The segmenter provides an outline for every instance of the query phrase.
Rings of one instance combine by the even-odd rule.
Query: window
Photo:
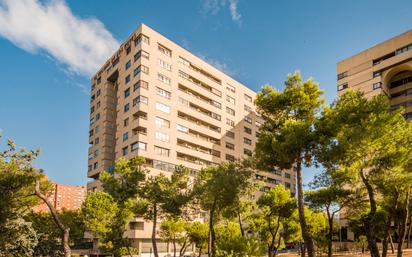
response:
[[[227,142],[226,141],[225,147],[226,145],[226,148],[233,150],[235,149],[235,145],[231,143]]]
[[[141,50],[137,52],[134,56],[134,61],[136,61],[141,58],[141,57],[147,59],[148,61],[150,56],[148,52]]]
[[[167,85],[171,85],[171,79],[166,76],[162,74],[158,73],[158,80]]]
[[[261,134],[259,133],[261,132],[256,132],[255,136],[258,138],[259,138]]]
[[[154,150],[155,154],[162,156],[170,157],[169,156],[170,150],[168,149],[156,146],[155,145]]]
[[[244,99],[249,102],[252,102],[252,97],[246,94],[244,94]]]
[[[97,169],[98,167],[98,162],[95,162],[93,166],[93,169]]]
[[[373,71],[373,76],[374,78],[377,77],[381,76],[381,71],[375,71],[374,73]]]
[[[160,44],[158,44],[158,50],[162,53],[170,57],[172,56],[172,51],[169,49]]]
[[[376,82],[378,83],[374,83],[373,86],[373,90],[374,90],[378,89],[382,87],[382,82]]]
[[[133,87],[135,92],[137,90],[140,88],[143,88],[148,89],[148,82],[141,80],[139,80],[139,81],[135,83]]]
[[[261,122],[256,121],[255,124],[258,129],[262,124]]]
[[[169,71],[171,71],[171,64],[168,63],[163,60],[159,59],[158,60],[158,65],[163,68]]]
[[[291,184],[289,182],[285,182],[285,187],[289,189],[291,188]]]
[[[129,88],[125,90],[124,93],[124,98],[128,98],[126,97],[130,96],[130,88]]]
[[[131,51],[131,47],[130,46],[126,48],[126,54],[129,54]]]
[[[227,131],[226,134],[227,137],[234,139],[235,137],[235,133],[231,131]]]
[[[95,107],[93,105],[90,109],[90,113],[93,113],[95,111]]]
[[[226,84],[226,89],[232,92],[233,93],[235,93],[235,87],[229,84]]]
[[[402,48],[400,48],[395,51],[395,55],[398,55],[407,51],[412,50],[412,44],[409,45]]]
[[[135,39],[135,45],[138,45],[142,43],[142,42],[148,44],[150,44],[150,40],[149,37],[145,36],[147,35],[141,34]]]
[[[97,101],[96,108],[99,108],[101,105],[100,100],[98,103]]]
[[[143,65],[139,65],[134,71],[134,76],[136,76],[140,74],[140,72],[142,72],[146,74],[149,74],[149,69],[148,67]]]
[[[170,121],[159,117],[155,117],[155,124],[157,128],[170,128]]]
[[[129,118],[125,118],[127,119],[124,119],[124,127],[128,126],[129,124]]]
[[[244,143],[248,145],[251,145],[252,143],[251,139],[244,137]]]
[[[163,142],[169,142],[169,135],[165,133],[159,132],[155,132],[155,139]]]
[[[97,139],[96,137],[94,143],[95,145],[99,144],[100,141],[98,136]]]
[[[234,127],[235,126],[235,122],[232,120],[227,118],[226,120],[226,124],[232,127]]]
[[[97,157],[99,155],[99,151],[100,150],[96,149],[93,154],[93,157]]]
[[[101,77],[98,77],[96,82],[97,84],[97,85],[101,83]]]
[[[147,143],[142,142],[138,141],[139,142],[132,143],[131,146],[131,151],[134,151],[138,149],[145,150],[147,149]]]
[[[226,112],[231,115],[235,116],[235,110],[232,109],[228,107],[226,107]]]
[[[285,178],[291,178],[291,174],[289,173],[284,172],[286,173],[284,174]]]
[[[233,97],[226,95],[226,101],[232,104],[235,104],[235,99]]]
[[[244,110],[248,112],[252,112],[252,108],[250,106],[244,105]]]
[[[130,108],[130,104],[128,102],[125,106],[124,104],[124,112],[130,111],[129,110]]]
[[[100,96],[101,92],[100,88],[98,91],[97,89],[96,96],[96,97]]]
[[[123,133],[123,141],[127,141],[128,139],[128,132],[124,132],[126,133]]]
[[[122,152],[123,156],[127,155],[128,153],[128,147],[127,146],[123,148],[122,147]]]
[[[178,124],[177,126],[177,130],[180,132],[188,134],[187,133],[189,132],[189,128],[186,127]]]
[[[348,74],[346,70],[345,72],[343,72],[337,75],[337,80],[343,79],[343,78],[347,77]]]
[[[125,79],[125,80],[126,85],[129,81],[130,82],[130,74],[126,76]]]
[[[131,67],[131,60],[130,60],[125,64],[125,68],[126,70]]]
[[[166,113],[170,113],[170,107],[164,104],[157,102],[156,103],[156,109]]]
[[[252,129],[247,127],[244,127],[244,132],[248,134],[252,134]]]
[[[250,124],[252,124],[252,118],[247,116],[245,118],[244,116],[244,121]]]
[[[165,98],[169,99],[171,98],[171,94],[170,92],[158,87],[156,87],[156,91],[157,95],[161,96]]]
[[[100,113],[97,113],[96,116],[96,120],[97,122],[100,118]]]
[[[133,99],[133,106],[134,106],[140,103],[147,104],[148,104],[148,98],[144,96],[141,95],[137,96],[137,97]]]
[[[252,156],[252,151],[248,149],[244,149],[244,153],[245,155]]]
[[[235,157],[233,155],[227,154],[226,153],[225,158],[226,160],[231,161],[235,161]]]
[[[345,84],[338,85],[338,91],[344,90],[344,89],[348,88],[348,83],[343,83]]]
[[[190,62],[183,58],[179,56],[179,63],[181,63],[186,66],[190,66]]]
[[[130,230],[144,230],[144,222],[135,221],[131,221],[129,226]]]
[[[95,129],[95,133],[98,133],[100,131],[100,127],[98,124]]]

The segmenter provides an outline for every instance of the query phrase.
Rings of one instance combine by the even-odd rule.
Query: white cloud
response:
[[[83,75],[89,76],[97,71],[97,70],[118,47],[119,43],[105,27],[100,21],[94,18],[81,18],[74,15],[63,0],[51,0],[43,3],[38,0],[0,0],[0,36],[4,37],[17,46],[31,53],[42,51],[51,56],[66,67],[71,72]]]
[[[221,9],[221,8],[225,7],[229,4],[229,10],[231,15],[231,19],[236,23],[240,25],[242,20],[242,16],[241,15],[238,11],[238,6],[239,0],[203,0],[203,9],[206,13],[210,13],[213,15],[217,14]]]

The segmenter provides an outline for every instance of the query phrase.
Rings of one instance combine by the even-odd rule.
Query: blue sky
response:
[[[224,70],[249,87],[257,91],[264,84],[268,83],[280,88],[288,73],[301,69],[304,78],[314,77],[324,91],[329,103],[336,97],[336,62],[412,28],[412,1],[362,0],[266,0],[186,0],[164,1],[146,0],[114,1],[104,0],[74,1],[52,0],[47,1],[25,0],[0,0],[0,54],[1,58],[0,129],[3,135],[2,146],[7,138],[15,139],[17,145],[32,149],[40,148],[41,154],[35,164],[44,169],[51,179],[60,183],[81,185],[86,183],[88,135],[89,87],[89,76],[120,42],[126,39],[140,23],[145,23],[174,41]],[[314,170],[309,168],[303,178],[307,183],[313,175]]]

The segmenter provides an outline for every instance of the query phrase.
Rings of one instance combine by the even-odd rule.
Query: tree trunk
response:
[[[402,257],[403,251],[403,244],[405,240],[406,236],[406,228],[409,217],[409,206],[410,188],[408,188],[405,198],[405,204],[403,212],[403,218],[400,223],[400,230],[397,250],[397,257]]]
[[[302,182],[302,165],[300,155],[297,159],[296,166],[297,170],[296,171],[297,177],[298,199],[298,207],[299,217],[302,234],[302,235],[304,242],[305,249],[307,249],[308,255],[308,257],[315,257],[315,255],[313,241],[309,234],[304,213],[303,187]]]
[[[179,252],[179,257],[183,257],[185,253],[188,246],[187,243],[188,243],[188,239],[186,237],[185,240],[182,245]]]
[[[208,252],[208,256],[213,257],[217,256],[216,255],[216,244],[215,240],[214,223],[214,211],[216,203],[216,200],[215,200],[210,210],[209,227],[209,237]]]
[[[42,194],[40,190],[40,181],[36,181],[35,186],[35,195],[41,199],[48,207],[53,218],[55,224],[57,225],[61,232],[62,243],[63,247],[63,252],[65,257],[71,257],[71,249],[69,243],[69,234],[70,228],[66,227],[60,220],[56,210],[52,204],[48,199],[46,195]]]
[[[302,244],[301,242],[300,246],[301,250],[301,257],[305,257],[306,253],[306,247],[303,242]]]
[[[377,245],[375,229],[375,225],[373,220],[375,216],[377,210],[376,203],[375,194],[372,186],[369,182],[369,181],[365,176],[362,169],[361,169],[360,174],[361,178],[367,190],[369,199],[370,206],[370,210],[368,215],[364,218],[364,223],[366,235],[368,243],[368,247],[370,251],[371,257],[380,257],[380,253]]]
[[[240,208],[238,208],[237,213],[238,217],[238,221],[242,237],[245,237],[245,232],[243,226],[241,217]]]
[[[408,230],[407,241],[407,248],[411,247],[410,246],[411,234],[412,230],[411,232],[412,226],[412,219],[410,215]]]
[[[199,247],[199,252],[198,257],[201,257],[202,251],[201,247],[200,249]]]
[[[157,206],[156,202],[153,206],[153,222],[152,233],[151,237],[153,250],[154,256],[155,257],[159,257],[158,252],[156,239],[156,235],[157,219]]]
[[[174,257],[176,257],[176,241],[174,237],[173,242],[173,249]]]
[[[395,249],[393,241],[392,236],[393,235],[389,234],[389,237],[391,249],[391,253],[394,254],[394,247]]]
[[[382,257],[387,257],[388,245],[388,241],[391,228],[391,216],[389,213],[385,228],[384,237],[382,243]]]
[[[332,249],[333,231],[333,222],[335,213],[333,211],[331,215],[328,209],[327,211],[329,227],[328,238],[328,257],[332,257]]]

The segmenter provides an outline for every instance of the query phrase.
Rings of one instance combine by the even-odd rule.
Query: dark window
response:
[[[130,88],[129,88],[125,90],[124,92],[124,96],[126,99],[129,95],[130,97]]]

